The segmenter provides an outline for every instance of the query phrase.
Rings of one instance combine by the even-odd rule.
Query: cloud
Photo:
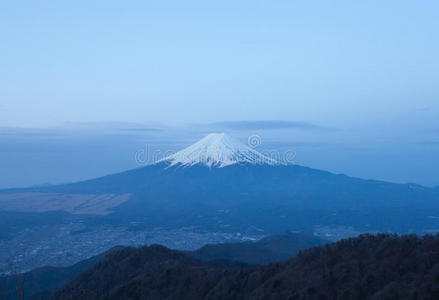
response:
[[[284,147],[304,147],[309,148],[332,147],[341,146],[343,145],[338,143],[318,142],[273,142],[268,145],[270,146],[279,147],[277,148]]]
[[[119,129],[123,131],[140,132],[155,132],[162,131],[162,129],[156,128],[121,128]]]
[[[306,122],[289,121],[275,120],[262,120],[258,121],[236,121],[220,122],[212,123],[211,125],[223,128],[237,130],[270,130],[287,129],[310,130],[335,130],[332,128],[318,125]]]
[[[112,130],[133,131],[160,131],[163,126],[160,124],[155,123],[151,124],[145,124],[125,122],[66,122],[61,128],[77,129],[81,129],[90,130],[90,129],[97,130],[101,130],[108,129]]]

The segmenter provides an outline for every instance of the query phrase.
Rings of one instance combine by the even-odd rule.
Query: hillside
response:
[[[127,248],[111,253],[94,267],[83,273],[68,285],[54,295],[52,299],[288,299],[439,299],[439,236],[401,236],[380,234],[375,236],[365,235],[340,241],[336,243],[306,250],[294,258],[267,266],[242,268],[214,264],[190,259],[178,252],[159,246],[144,247],[139,249]]]
[[[436,189],[359,179],[298,166],[233,165],[222,168],[209,168],[201,166],[183,167],[169,167],[159,164],[79,183],[27,190],[12,190],[0,192],[1,196],[0,203],[14,197],[31,201],[33,193],[41,201],[54,201],[60,197],[59,204],[69,198],[88,202],[89,197],[116,197],[113,195],[128,195],[129,199],[112,207],[106,206],[105,211],[112,213],[100,217],[103,222],[136,221],[141,222],[148,226],[163,226],[175,228],[186,226],[193,226],[207,230],[246,231],[255,224],[267,234],[271,234],[288,229],[308,232],[312,232],[315,226],[351,226],[360,231],[422,232],[439,227],[439,220],[429,216],[439,216],[439,193]],[[85,206],[78,202],[78,213]],[[96,206],[92,211],[99,211],[104,209]],[[14,207],[18,206],[20,202],[14,201]],[[23,210],[30,209],[23,203]],[[75,211],[75,207],[67,209]],[[92,206],[100,204],[93,202]]]
[[[148,247],[134,248],[126,248],[111,254],[100,261],[97,265],[83,273],[54,296],[54,299],[101,299],[108,297],[115,299],[121,299],[129,297],[123,289],[131,284],[135,290],[139,286],[143,298],[161,299],[167,297],[177,299],[184,295],[188,299],[199,299],[216,285],[223,272],[221,267],[200,262],[189,258],[180,252],[171,250],[159,245],[153,245]],[[191,283],[203,283],[195,288]],[[142,289],[145,284],[148,286],[147,290]]]
[[[315,246],[322,245],[325,241],[315,237],[296,233],[285,232],[281,234],[267,237],[255,242],[228,243],[222,244],[211,244],[194,251],[187,251],[183,252],[186,256],[198,259],[204,261],[211,261],[216,266],[225,266],[229,265],[238,266],[243,266],[247,264],[264,264],[289,258],[295,255],[301,250]],[[50,266],[39,268],[15,277],[0,277],[0,296],[9,296],[13,299],[17,298],[16,287],[24,280],[24,287],[26,295],[32,299],[43,299],[52,292],[58,289],[70,281],[76,276],[99,262],[105,255],[112,251],[123,248],[124,247],[116,247],[106,252],[68,267],[50,267]]]
[[[325,244],[328,241],[312,236],[294,233],[286,232],[281,234],[266,237],[258,241],[252,242],[213,244],[207,245],[195,251],[187,251],[186,254],[191,257],[199,260],[206,261],[220,259],[243,262],[248,264],[259,265],[266,264],[287,259],[293,257],[300,251],[309,248]]]
[[[108,254],[111,252],[123,248],[121,247],[115,247],[106,252],[75,264],[67,267],[54,267],[48,266],[35,269],[26,273],[13,276],[0,277],[0,299],[18,299],[17,289],[22,284],[27,298],[34,300],[45,299],[55,291],[70,281],[85,270],[93,266]]]

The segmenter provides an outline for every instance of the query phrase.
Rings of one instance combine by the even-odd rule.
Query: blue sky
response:
[[[309,165],[355,175],[405,182],[410,181],[439,185],[439,179],[431,169],[439,167],[439,160],[436,156],[439,142],[439,17],[439,2],[433,1],[171,1],[160,1],[3,1],[0,6],[0,127],[54,128],[80,123],[109,124],[142,124],[146,126],[173,127],[158,144],[175,140],[176,145],[200,137],[199,127],[212,124],[243,138],[252,132],[261,132],[269,140],[285,145],[312,145],[301,152]],[[16,169],[18,179],[2,186],[18,184],[23,157],[13,156],[9,150],[24,144],[1,133],[0,163],[3,162],[0,180]],[[110,170],[106,166],[112,162],[103,160],[100,173],[132,167],[131,163],[114,162],[115,167]],[[130,146],[117,154],[131,155],[139,144],[126,141]],[[97,172],[79,171],[72,179],[93,176]],[[28,147],[30,153],[46,141],[32,136],[35,147]],[[87,153],[87,133],[80,142]],[[311,130],[296,124],[331,130]],[[333,162],[323,159],[329,151]],[[38,183],[36,172],[35,178],[24,183]],[[107,147],[111,140],[106,141],[99,147]],[[329,149],[321,145],[338,145]],[[62,136],[73,137],[63,131]]]

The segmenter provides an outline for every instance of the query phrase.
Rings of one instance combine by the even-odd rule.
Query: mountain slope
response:
[[[65,202],[70,212],[103,211],[98,208],[84,210],[98,203],[89,199],[120,199],[111,205],[108,200],[104,211],[110,214],[101,218],[110,222],[138,221],[148,226],[179,227],[193,226],[209,230],[245,231],[257,228],[267,234],[288,230],[311,232],[318,226],[352,226],[358,231],[423,232],[439,228],[439,190],[412,184],[394,184],[385,182],[359,179],[295,165],[260,163],[261,159],[250,161],[239,160],[239,145],[215,136],[200,144],[153,165],[78,183],[47,187],[11,190],[0,192],[0,201],[23,194],[22,199],[32,200],[33,196],[47,199],[49,208],[51,201],[59,199],[57,209]],[[73,206],[68,199],[79,202]]]
[[[269,233],[279,232],[286,229],[312,232],[315,225],[328,226],[337,225],[352,226],[361,231],[388,231],[407,232],[438,228],[439,221],[429,216],[439,216],[439,193],[429,188],[358,179],[299,166],[270,166],[245,164],[211,169],[200,166],[184,168],[155,165],[82,183],[57,187],[58,190],[76,193],[97,191],[123,194],[129,192],[132,196],[130,200],[113,209],[114,213],[110,218],[134,219],[151,225],[180,226],[196,226],[208,229],[216,229],[227,228],[238,231],[255,226]],[[167,219],[166,225],[161,221]]]
[[[38,299],[45,299],[59,288],[68,283],[74,278],[81,273],[94,265],[111,252],[121,249],[123,247],[114,247],[108,251],[75,264],[67,267],[54,267],[48,266],[35,269],[31,271],[13,276],[0,277],[0,299],[19,299],[17,292],[18,287],[22,282],[25,293],[27,299],[37,300]]]
[[[427,236],[423,237],[386,235],[382,234],[376,236],[366,235],[307,250],[290,260],[261,267],[239,268],[228,266],[220,266],[189,259],[180,253],[158,246],[145,247],[137,249],[127,248],[109,255],[94,267],[79,276],[67,286],[56,293],[52,299],[438,299],[439,293],[439,236]]]
[[[287,259],[294,256],[300,251],[309,248],[322,245],[328,242],[319,238],[311,236],[286,232],[286,233],[266,237],[258,241],[252,242],[213,244],[207,245],[197,250],[185,252],[188,256],[203,261],[223,259],[242,262],[249,264],[258,265],[266,264]]]
[[[223,133],[209,134],[209,135],[192,145],[159,161],[158,163],[165,162],[172,166],[178,165],[187,167],[197,165],[203,165],[209,167],[223,167],[235,164],[243,163],[258,164],[277,165],[280,163],[275,160],[262,154],[242,143]]]
[[[110,297],[116,299],[128,299],[120,293],[120,287],[131,284],[138,284],[142,285],[147,282],[149,289],[143,292],[143,299],[163,299],[169,297],[177,299],[183,294],[188,299],[200,299],[209,289],[213,288],[220,276],[218,272],[221,268],[214,265],[211,266],[186,257],[183,253],[171,250],[159,245],[154,245],[149,247],[135,248],[126,248],[108,256],[91,269],[86,271],[59,292],[55,294],[54,299],[101,299],[105,297]],[[195,282],[202,281],[202,285],[195,289],[190,286],[189,281]]]

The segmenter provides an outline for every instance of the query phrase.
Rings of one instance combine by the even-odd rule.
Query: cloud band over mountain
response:
[[[273,120],[259,120],[255,121],[234,121],[216,122],[211,124],[223,128],[237,130],[270,130],[287,129],[310,130],[334,130],[333,128],[317,125],[312,123],[295,121]]]

